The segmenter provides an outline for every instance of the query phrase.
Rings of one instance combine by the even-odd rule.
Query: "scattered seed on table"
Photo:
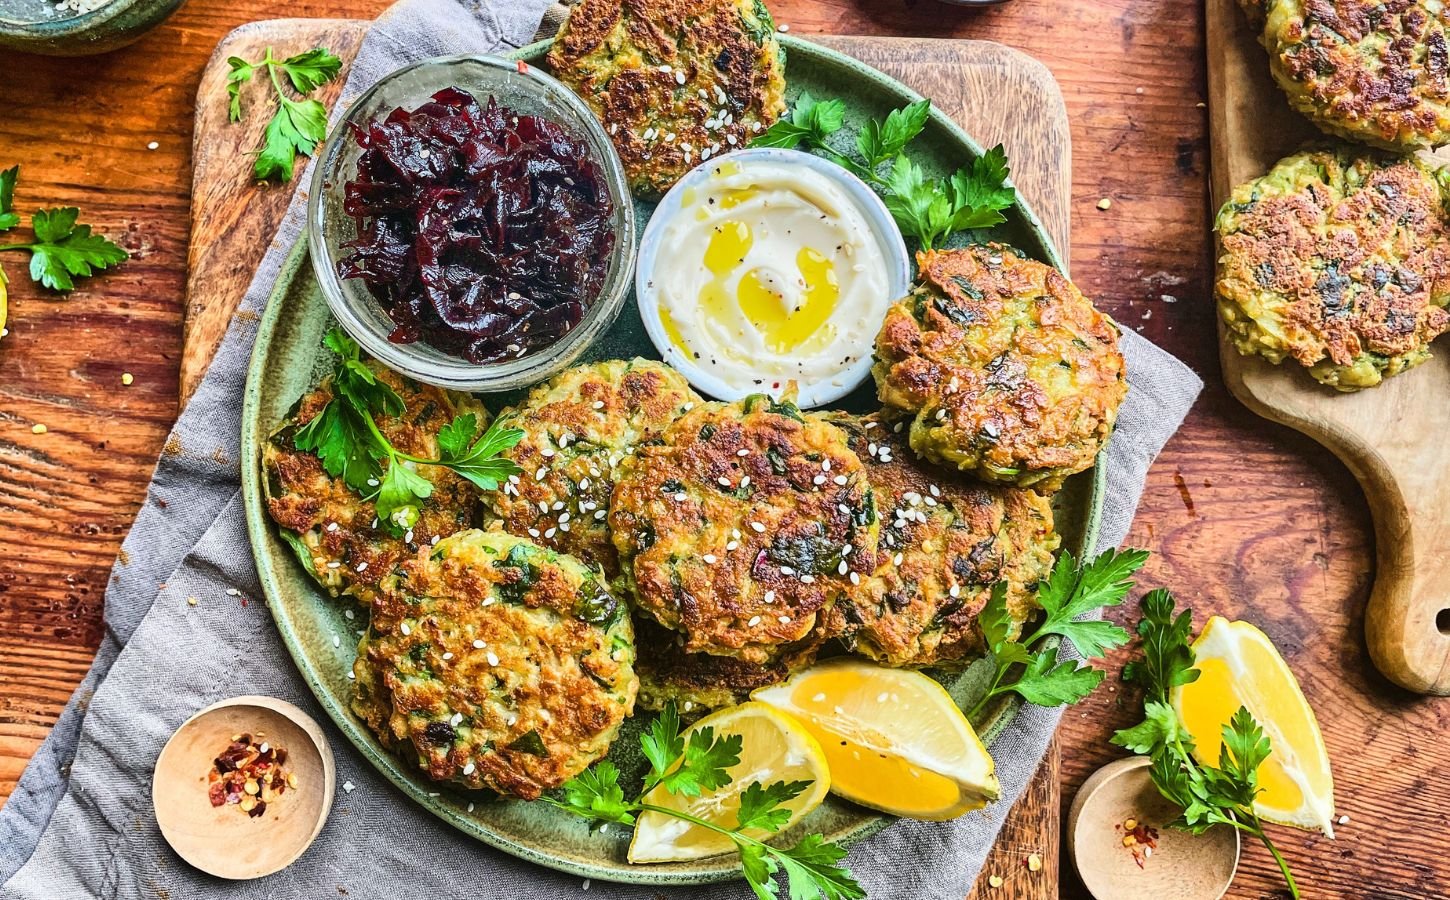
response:
[[[41,423],[35,423],[31,429],[32,433],[39,435],[47,433],[48,429],[47,426]]]
[[[1098,210],[1108,210],[1112,205],[1112,199],[1105,197],[1098,201],[1097,206]]]
[[[123,385],[128,386],[132,385],[134,381],[134,377],[131,373],[127,372],[121,375],[121,381]]]

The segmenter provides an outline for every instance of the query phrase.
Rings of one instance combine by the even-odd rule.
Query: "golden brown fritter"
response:
[[[626,607],[608,592],[599,576],[577,560],[500,531],[469,530],[421,550],[384,583],[354,669],[359,693],[355,710],[389,745],[407,749],[430,778],[530,799],[559,786],[605,755],[623,720],[632,713],[636,689],[632,627]]]
[[[757,394],[736,403],[704,403],[671,425],[660,444],[643,446],[624,466],[614,492],[609,519],[626,582],[635,592],[637,608],[685,637],[684,652],[734,656],[752,663],[765,663],[811,632],[840,595],[874,570],[879,525],[875,502],[860,463],[837,428],[790,405]]]
[[[423,466],[417,470],[434,484],[432,495],[418,505],[416,519],[404,514],[398,522],[378,523],[373,502],[364,500],[340,478],[329,475],[316,455],[295,449],[293,442],[296,431],[316,417],[333,397],[330,377],[301,399],[286,423],[262,446],[262,462],[268,511],[307,569],[332,596],[352,595],[365,605],[380,580],[417,548],[472,525],[479,493],[471,484],[446,468]],[[489,415],[472,397],[416,383],[371,360],[367,364],[380,380],[393,388],[406,404],[403,416],[376,415],[377,426],[395,447],[410,454],[430,458],[438,457],[437,432],[457,415],[473,412],[486,427]]]
[[[1280,161],[1268,174],[1238,187],[1218,215],[1217,226],[1221,244],[1216,287],[1217,306],[1234,344],[1242,354],[1258,353],[1276,364],[1292,357],[1320,381],[1345,392],[1370,387],[1429,358],[1429,342],[1450,327],[1450,258],[1443,173],[1430,170],[1419,161],[1344,148],[1303,152]]]
[[[1036,607],[1036,585],[1049,574],[1060,539],[1055,533],[1051,503],[1032,489],[976,484],[954,473],[927,469],[898,435],[874,416],[860,418],[841,413],[830,419],[848,435],[850,446],[862,460],[881,509],[882,527],[878,566],[861,590],[840,601],[831,614],[846,646],[890,667],[962,667],[985,654],[986,647],[977,619],[997,582],[1005,582],[1007,610],[1020,626]]]
[[[766,663],[751,663],[736,657],[684,652],[682,635],[664,628],[646,616],[639,616],[635,624],[637,651],[636,669],[640,684],[637,703],[641,708],[659,711],[672,701],[683,718],[693,718],[711,710],[746,702],[752,690],[781,682],[812,664],[821,648],[832,635],[825,620],[800,641],[784,646],[773,660]]]
[[[1117,347],[1118,328],[1053,267],[1022,257],[1003,245],[989,244],[918,254],[919,287],[889,310],[876,344],[875,374],[879,395],[891,416],[910,415],[910,446],[929,460],[973,472],[984,480],[1055,490],[1066,477],[1089,468],[1111,433],[1127,387],[1124,360]]]
[[[1263,7],[1267,13],[1262,40],[1269,53],[1271,71],[1295,108],[1328,133],[1385,148],[1404,152],[1450,142],[1450,51],[1446,38],[1450,9],[1437,0],[1277,0]]]
[[[696,163],[746,145],[784,112],[784,58],[763,0],[581,0],[562,26],[547,58],[553,73],[589,103],[609,132],[636,193],[650,197],[665,192]]]
[[[505,455],[522,469],[501,490],[485,497],[487,506],[508,531],[600,567],[610,579],[617,577],[620,569],[606,518],[618,466],[641,442],[653,440],[673,421],[700,400],[681,374],[659,362],[637,359],[629,362],[611,361],[572,368],[533,390],[520,406],[500,412],[500,424],[522,429],[526,436]]]

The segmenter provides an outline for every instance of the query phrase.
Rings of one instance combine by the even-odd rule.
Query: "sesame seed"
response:
[[[603,400],[593,401],[592,408],[596,410],[602,410],[605,405]]]
[[[817,475],[812,479],[813,483],[818,486],[823,484],[827,481],[826,476],[822,475]]]
[[[1351,821],[1350,816],[1346,815],[1342,815],[1336,820],[1338,825],[1346,825]]]
[[[555,455],[555,451],[551,448],[545,448],[541,451],[541,455],[545,458],[551,458]]]
[[[738,541],[732,540],[727,543],[726,548],[727,552],[736,550],[739,546]]]
[[[742,458],[748,456],[751,452],[747,449],[743,448],[736,452],[737,456]]]
[[[536,472],[536,481],[543,481],[547,475],[548,470],[544,467],[539,467]]]
[[[712,554],[704,554],[702,558],[705,563],[712,565],[717,561],[717,557]]]
[[[453,716],[450,719],[450,725],[455,727],[461,723],[463,719],[462,713],[455,712]]]
[[[400,626],[400,630],[403,635],[407,636],[411,633],[411,629],[410,625],[406,622],[402,622]]]
[[[851,580],[852,585],[860,585],[860,577],[858,573],[852,570],[849,574],[850,582]]]
[[[355,570],[359,573],[363,572],[368,568],[368,564],[365,560],[364,562],[359,563]]]
[[[835,484],[839,486],[845,486],[848,482],[848,478],[843,475],[836,475],[833,480]]]
[[[779,23],[778,30],[783,33],[788,32],[790,28],[789,23]]]
[[[530,537],[536,538],[540,537],[540,533],[539,529],[535,528],[529,528],[528,533]]]
[[[333,644],[335,648],[340,648],[341,643],[341,639],[338,635],[334,634],[332,637]]]
[[[327,569],[336,569],[341,567],[341,563],[336,561],[331,561],[327,563]]]
[[[686,77],[684,72],[677,71],[675,74],[675,79],[678,85],[683,85],[686,83]]]
[[[767,590],[764,596],[764,601],[767,603],[772,603],[775,597],[775,592],[772,588],[771,590]]]
[[[934,483],[929,486],[929,493],[934,497],[940,497],[940,490]]]
[[[490,666],[499,666],[499,657],[493,651],[489,651],[486,655],[486,660]]]
[[[405,543],[412,543],[414,540],[414,531],[410,528],[405,535]]]
[[[954,585],[950,588],[949,593],[950,597],[954,598],[959,598],[961,593],[960,585]]]
[[[731,487],[731,483],[729,479],[722,476],[717,479],[717,482],[723,487]]]
[[[752,627],[756,626],[761,623],[761,618],[758,614],[749,620],[748,625]]]
[[[551,527],[544,531],[543,536],[546,539],[552,538],[556,533],[557,528]]]
[[[810,584],[814,583],[814,576],[809,574],[804,574],[800,576],[800,581],[806,584]]]
[[[487,645],[483,640],[476,639],[472,642],[472,646],[476,649],[482,649]]]
[[[338,530],[339,526],[337,522],[332,522],[327,525],[326,530],[329,532],[335,532]]]
[[[580,490],[587,490],[590,484],[590,480],[586,477],[586,478],[581,479],[578,486]]]
[[[475,771],[476,765],[473,761],[470,761],[465,764],[462,771],[465,776],[469,776]]]
[[[893,565],[899,566],[902,564],[904,557],[902,553],[897,553],[893,559]]]
[[[847,562],[843,559],[838,566],[838,573],[842,575],[846,575],[849,569]]]
[[[823,471],[829,472],[831,468],[831,461],[828,459],[824,459],[821,464],[821,467]]]
[[[780,570],[782,574],[788,576],[792,576],[795,574],[795,570],[789,566],[781,566]]]
[[[686,493],[680,492],[682,493],[677,493],[674,497],[674,501],[682,503],[686,501],[687,497]]]
[[[762,533],[766,530],[764,525],[758,522],[751,521],[753,522],[749,522],[749,527],[757,533]]]
[[[446,660],[450,660],[454,658],[454,654],[450,651],[442,654],[442,659],[446,661]]]
[[[742,488],[749,486],[751,479],[749,475],[747,475],[742,477],[740,484]]]
[[[342,784],[343,788],[346,793],[350,793],[357,787],[349,779]]]
[[[668,64],[664,64],[659,67],[659,71],[663,73],[670,73],[672,70],[672,66]]]

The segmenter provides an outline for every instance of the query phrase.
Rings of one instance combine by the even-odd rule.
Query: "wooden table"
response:
[[[1252,619],[1269,631],[1296,670],[1329,738],[1341,809],[1352,817],[1335,842],[1282,829],[1275,832],[1308,897],[1414,898],[1450,895],[1450,864],[1434,836],[1447,830],[1450,706],[1399,691],[1374,672],[1365,653],[1361,619],[1373,568],[1369,513],[1349,472],[1313,442],[1253,417],[1226,394],[1219,375],[1211,304],[1202,10],[1181,0],[1025,0],[974,12],[923,0],[772,0],[772,9],[796,33],[869,33],[994,39],[1025,50],[1047,63],[1062,85],[1072,119],[1074,150],[1073,271],[1082,288],[1117,319],[1182,357],[1209,382],[1198,406],[1151,472],[1129,543],[1154,550],[1144,586],[1168,585],[1199,611]],[[0,93],[0,168],[22,163],[19,206],[78,204],[84,218],[131,249],[134,261],[61,301],[36,289],[23,275],[21,254],[0,254],[11,277],[11,333],[0,342],[0,799],[6,796],[87,667],[102,632],[102,599],[109,570],[175,414],[187,245],[190,131],[197,75],[218,38],[243,21],[283,16],[372,17],[388,0],[297,0],[287,3],[192,0],[167,24],[131,49],[87,61],[8,57]],[[1062,730],[1064,802],[1092,770],[1118,755],[1105,736],[1133,720],[1135,704],[1107,687],[1069,715]],[[1279,896],[1277,875],[1266,852],[1249,847],[1230,897]],[[1063,896],[1084,896],[1070,872],[1063,875]]]

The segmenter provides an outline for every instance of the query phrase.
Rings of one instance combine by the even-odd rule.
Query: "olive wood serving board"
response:
[[[283,55],[320,45],[329,47],[350,66],[369,23],[349,20],[285,19],[254,22],[236,29],[220,42],[203,74],[198,91],[193,148],[193,203],[184,353],[181,363],[181,399],[184,404],[199,382],[290,200],[291,187],[255,186],[250,181],[250,153],[270,113],[263,103],[245,105],[241,123],[228,123],[225,83],[228,57],[256,58],[270,45]],[[1004,142],[1014,168],[1014,180],[1033,207],[1065,259],[1069,245],[1071,136],[1060,91],[1046,67],[1026,56],[996,43],[954,40],[822,36],[820,43],[855,57],[913,87],[964,126],[985,146]],[[1057,897],[1060,830],[1059,751],[1055,740],[1038,772],[1012,812],[982,872],[1005,879],[1003,889],[988,890],[985,877],[971,896],[991,894],[1032,900]],[[329,107],[339,94],[341,78],[316,95]],[[1032,852],[1042,856],[1043,870],[1032,873],[1024,863]]]
[[[1450,528],[1450,480],[1443,471],[1450,458],[1450,351],[1443,340],[1431,361],[1367,390],[1345,395],[1316,382],[1291,361],[1277,367],[1258,357],[1242,357],[1224,336],[1220,322],[1221,361],[1225,380],[1232,393],[1255,413],[1308,435],[1336,454],[1359,480],[1373,514],[1378,569],[1365,617],[1368,648],[1377,668],[1400,686],[1422,693],[1450,695]],[[1237,184],[1261,175],[1305,142],[1323,137],[1317,129],[1291,109],[1269,73],[1267,56],[1234,0],[1207,0],[1206,17],[1212,170],[1210,182],[1215,208],[1224,202]]]

